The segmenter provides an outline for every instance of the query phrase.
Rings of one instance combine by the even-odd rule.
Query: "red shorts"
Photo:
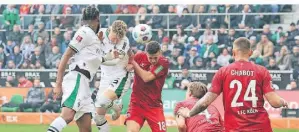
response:
[[[140,125],[141,128],[146,120],[152,131],[153,132],[166,132],[166,124],[163,109],[162,107],[148,107],[137,104],[130,103],[130,105],[127,113],[127,117],[125,121],[125,123],[130,120],[134,121]]]

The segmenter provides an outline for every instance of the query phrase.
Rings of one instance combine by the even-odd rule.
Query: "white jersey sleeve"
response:
[[[86,46],[90,45],[92,44],[92,40],[93,40],[91,36],[92,36],[92,31],[93,30],[89,29],[86,28],[90,28],[88,27],[82,26],[75,34],[71,41],[70,42],[69,47],[71,48],[78,53],[80,51]]]

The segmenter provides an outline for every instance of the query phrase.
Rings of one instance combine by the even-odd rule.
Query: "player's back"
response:
[[[225,127],[226,131],[234,130],[243,131],[261,131],[265,132],[272,131],[271,129],[270,122],[267,111],[264,108],[264,100],[263,95],[268,92],[272,92],[271,83],[270,85],[271,78],[269,73],[264,67],[245,61],[237,61],[227,66],[222,68],[218,71],[221,78],[216,78],[222,80],[223,100],[225,112]]]
[[[101,27],[100,32],[103,32],[102,49],[102,54],[104,55],[108,53],[112,50],[116,50],[121,53],[125,55],[117,64],[112,66],[102,65],[101,66],[102,75],[100,75],[105,77],[108,76],[110,77],[116,75],[123,75],[123,76],[127,74],[127,72],[125,68],[127,65],[129,60],[128,51],[130,47],[128,38],[126,36],[118,43],[120,44],[114,44],[109,40],[108,35],[109,34],[107,28],[102,28]]]
[[[210,105],[206,110],[197,115],[186,119],[185,123],[187,127],[187,132],[221,132],[223,129],[223,122],[220,114],[216,107],[212,105]],[[198,100],[197,98],[191,98],[184,101],[180,102],[177,103],[177,104],[174,112],[177,113],[178,109],[182,107],[186,107],[190,109],[192,109]]]

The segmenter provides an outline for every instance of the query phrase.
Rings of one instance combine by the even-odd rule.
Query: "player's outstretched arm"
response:
[[[189,113],[189,117],[195,116],[196,115],[199,113],[200,113],[206,109],[218,96],[217,94],[211,92],[207,92],[207,94],[199,100],[191,110]]]
[[[286,107],[288,107],[288,103],[276,93],[274,92],[269,92],[265,94],[265,96],[270,105],[275,108]]]
[[[140,67],[138,63],[134,61],[132,61],[132,64],[134,68],[134,71],[142,78],[144,82],[149,82],[155,79],[156,77],[154,74],[149,71],[144,70]]]

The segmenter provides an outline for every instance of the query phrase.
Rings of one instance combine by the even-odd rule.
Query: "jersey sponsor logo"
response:
[[[163,66],[160,65],[154,72],[156,74],[157,74],[163,70]]]
[[[76,40],[79,42],[81,42],[83,38],[79,35],[76,37]]]

